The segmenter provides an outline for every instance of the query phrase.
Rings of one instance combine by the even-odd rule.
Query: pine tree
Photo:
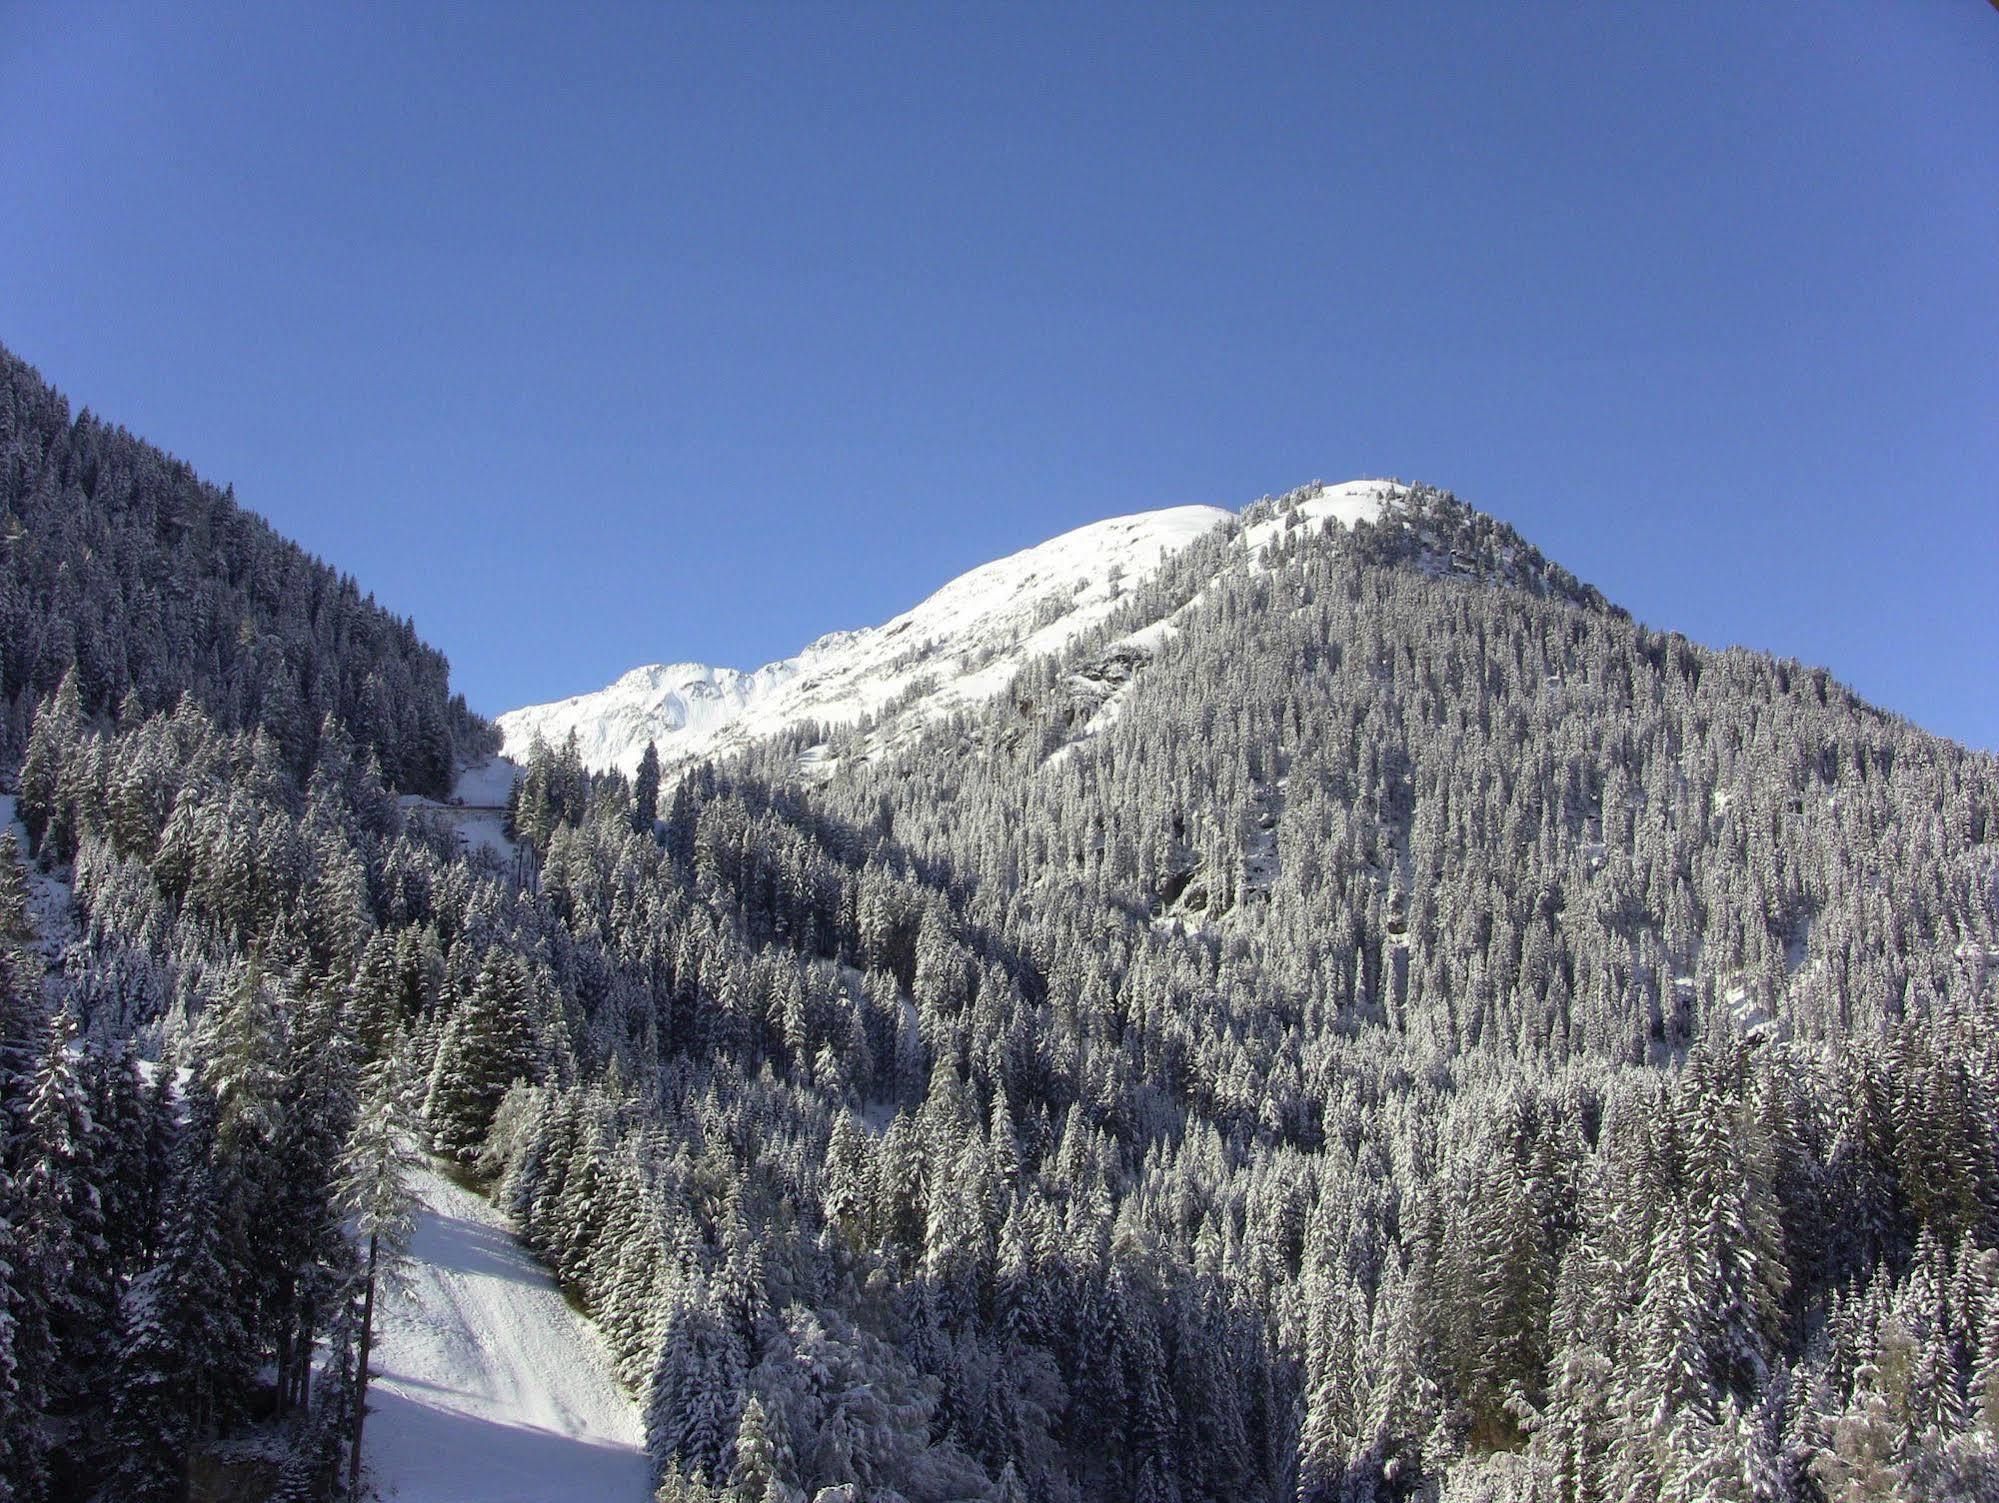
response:
[[[432,1069],[424,1109],[436,1151],[469,1164],[478,1157],[499,1104],[514,1081],[534,1074],[534,1029],[529,1010],[528,986],[518,963],[497,947],[488,951],[468,995],[450,1018]]]
[[[637,833],[651,835],[658,818],[658,802],[661,780],[660,763],[656,743],[649,739],[642,754],[634,784],[633,828]]]
[[[654,1503],[718,1503],[720,1495],[707,1485],[704,1475],[697,1471],[684,1471],[677,1460],[666,1463],[654,1493]]]
[[[350,1490],[358,1489],[375,1304],[379,1285],[392,1282],[414,1232],[418,1200],[412,1180],[422,1162],[413,1145],[407,1105],[410,1087],[400,1058],[389,1055],[371,1067],[364,1078],[357,1112],[339,1163],[337,1205],[348,1218],[350,1233],[360,1251],[361,1309],[347,1483]]]
[[[55,1411],[83,1402],[96,1383],[114,1324],[117,1295],[105,1232],[100,1183],[99,1142],[67,1028],[52,1038],[35,1081],[29,1111],[29,1139],[20,1184],[22,1267],[39,1292],[47,1323],[37,1333],[47,1346],[21,1354],[43,1374],[43,1399]]]
[[[1028,1496],[1013,1462],[1009,1460],[1003,1465],[990,1496],[990,1503],[1028,1503]]]
[[[216,1232],[214,1195],[203,1142],[191,1134],[176,1152],[175,1182],[167,1195],[162,1221],[168,1231],[159,1258],[132,1281],[121,1302],[110,1422],[113,1495],[138,1503],[182,1497],[189,1449],[212,1421],[214,1410],[213,1376],[230,1341],[241,1338],[218,1301],[226,1289]]]
[[[725,1496],[729,1503],[804,1503],[805,1496],[795,1483],[795,1463],[782,1428],[767,1413],[760,1397],[753,1392],[745,1403],[739,1423]]]
[[[27,902],[27,878],[12,831],[0,833],[0,1169],[19,1166],[19,1147],[26,1134],[31,1081],[47,1047],[48,1027],[43,991],[43,968],[30,949],[35,934]]]
[[[50,1346],[42,1291],[30,1281],[18,1228],[22,1211],[16,1186],[4,1167],[0,1167],[0,1503],[36,1498],[46,1482],[43,1431],[44,1388],[38,1368]]]
[[[706,1307],[706,1289],[698,1287],[689,1289],[684,1304],[670,1317],[651,1380],[646,1422],[648,1450],[662,1470],[674,1462],[684,1471],[706,1477],[726,1476],[726,1459],[735,1434],[746,1366],[739,1337]]]
[[[217,1377],[218,1408],[230,1409],[246,1396],[258,1366],[277,1357],[291,1330],[290,1292],[296,1279],[298,1238],[307,1231],[293,1215],[294,1166],[284,1152],[292,1106],[285,1069],[288,1008],[262,973],[253,969],[242,974],[223,996],[211,1003],[197,1036],[197,1057],[183,1105],[192,1129],[212,1143],[213,1192],[227,1302],[244,1329],[244,1341],[222,1355],[228,1373]]]
[[[63,677],[55,694],[36,716],[20,771],[19,809],[29,836],[31,851],[39,853],[53,832],[57,860],[68,860],[73,832],[62,817],[58,793],[64,770],[75,753],[84,728],[78,677],[73,666]]]

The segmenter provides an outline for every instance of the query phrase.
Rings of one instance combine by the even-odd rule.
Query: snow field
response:
[[[434,1171],[425,1170],[417,1183],[423,1204],[401,1288],[388,1292],[379,1306],[363,1464],[377,1496],[389,1503],[641,1503],[651,1491],[639,1412],[617,1384],[601,1340],[487,1202]]]

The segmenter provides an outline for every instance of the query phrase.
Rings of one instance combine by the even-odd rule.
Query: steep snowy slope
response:
[[[634,770],[649,737],[667,764],[737,747],[805,720],[850,724],[906,693],[909,709],[922,717],[939,716],[997,693],[1023,663],[1057,648],[1107,615],[1123,591],[1151,574],[1161,561],[1230,518],[1222,508],[1183,506],[1094,523],[971,571],[882,626],[829,634],[796,655],[748,673],[687,663],[636,668],[605,689],[556,703],[519,709],[498,717],[506,755],[522,761],[537,735],[553,746],[575,731],[586,765]]]
[[[484,1200],[427,1171],[419,1185],[424,1205],[412,1247],[407,1288],[388,1296],[381,1312],[365,1440],[368,1477],[378,1497],[398,1503],[643,1503],[649,1491],[639,1416],[612,1376],[608,1358],[594,1333]]]
[[[1123,592],[1151,575],[1164,560],[1233,518],[1220,507],[1183,506],[1098,522],[973,570],[882,626],[828,634],[792,657],[750,672],[686,663],[640,667],[602,690],[554,703],[515,710],[498,717],[506,755],[522,761],[537,736],[554,746],[574,732],[586,765],[634,770],[648,738],[656,741],[666,765],[736,748],[805,721],[845,725],[899,700],[912,725],[988,699],[1026,663],[1058,649],[1108,616]],[[1282,514],[1245,527],[1239,545],[1251,553],[1299,526],[1375,520],[1400,488],[1387,482],[1359,481],[1311,490]]]
[[[505,811],[514,782],[519,778],[521,769],[504,757],[494,755],[459,769],[449,802],[406,793],[398,800],[403,808],[451,831],[468,853],[485,853],[505,867],[513,862],[517,852],[505,832]]]
[[[1244,527],[1241,544],[1251,552],[1282,539],[1287,531],[1308,527],[1322,528],[1333,521],[1345,527],[1379,520],[1393,498],[1407,489],[1396,482],[1379,480],[1356,480],[1337,485],[1317,485],[1286,499],[1294,502],[1276,515]]]

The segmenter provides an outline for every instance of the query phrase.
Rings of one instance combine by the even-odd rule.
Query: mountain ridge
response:
[[[732,749],[808,720],[843,724],[877,712],[903,694],[924,702],[930,715],[996,695],[1022,663],[1056,649],[1110,613],[1125,588],[1150,576],[1162,560],[1231,520],[1233,514],[1217,507],[1183,506],[1116,517],[1085,525],[958,575],[909,609],[876,626],[830,631],[795,654],[750,671],[692,663],[658,663],[636,667],[600,690],[499,715],[505,754],[523,761],[536,737],[555,744],[575,730],[584,762],[594,769],[634,770],[647,740],[658,741],[662,761],[671,764]],[[926,676],[938,680],[932,693],[922,690]]]

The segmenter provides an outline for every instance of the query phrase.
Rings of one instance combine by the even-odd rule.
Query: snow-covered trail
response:
[[[638,1413],[616,1383],[598,1334],[573,1309],[491,1205],[436,1173],[424,1170],[417,1185],[424,1205],[413,1240],[405,1287],[380,1306],[364,1445],[366,1469],[379,1497],[401,1503],[642,1503],[650,1493]]]

